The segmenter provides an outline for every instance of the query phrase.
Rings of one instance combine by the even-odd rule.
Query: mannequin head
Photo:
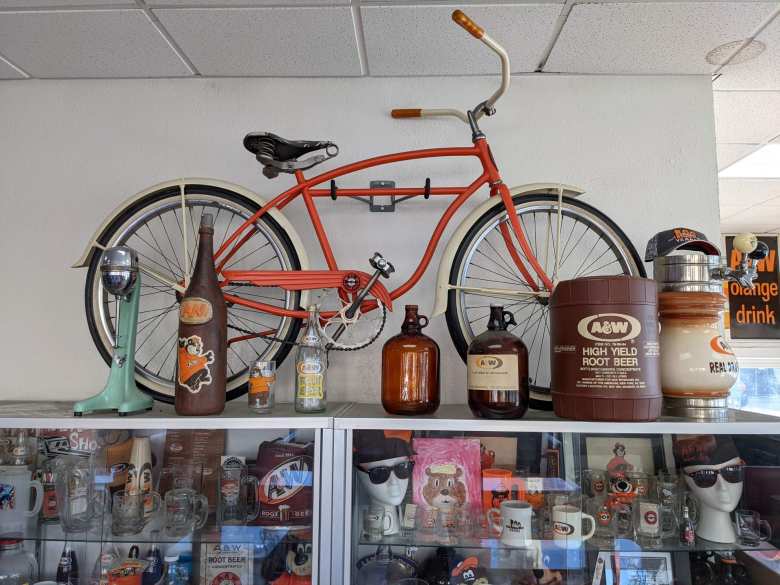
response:
[[[373,430],[364,430],[355,432],[355,451],[353,460],[357,471],[358,480],[372,501],[391,506],[399,506],[405,498],[410,480],[413,463],[411,459],[412,452],[408,439],[409,433],[405,432]]]
[[[742,494],[743,482],[743,463],[730,436],[702,435],[700,436],[678,436],[675,442],[675,456],[682,469],[686,484],[699,503],[713,510],[729,513],[736,509]]]
[[[358,465],[358,477],[361,484],[372,500],[388,505],[398,506],[402,503],[407,492],[410,475],[402,479],[398,477],[395,468],[399,464],[408,466],[411,473],[410,457],[396,457],[390,459],[382,460]],[[381,483],[373,483],[369,471],[378,468],[391,468],[392,470],[386,480]]]

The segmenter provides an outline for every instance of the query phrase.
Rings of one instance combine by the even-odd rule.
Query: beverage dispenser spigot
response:
[[[141,281],[136,250],[125,246],[118,246],[105,249],[100,263],[101,283],[106,292],[117,297],[117,304],[114,350],[108,382],[102,391],[91,398],[75,403],[73,408],[75,416],[96,411],[116,411],[122,416],[132,412],[150,409],[154,401],[138,389],[135,382],[135,344],[137,328]]]
[[[733,243],[734,249],[741,253],[741,258],[737,268],[733,269],[724,265],[720,266],[712,272],[714,278],[720,280],[730,280],[738,283],[745,288],[753,288],[753,282],[757,277],[757,263],[767,257],[769,249],[766,243],[758,241],[757,237],[751,233],[745,233],[735,236]]]

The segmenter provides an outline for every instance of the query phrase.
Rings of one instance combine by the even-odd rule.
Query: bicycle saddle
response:
[[[297,170],[305,170],[336,156],[339,150],[335,143],[328,141],[295,141],[286,139],[271,133],[263,132],[248,133],[243,140],[244,147],[255,155],[257,160],[263,164],[263,174],[269,178],[275,178],[280,172],[293,173]],[[326,154],[320,154],[301,160],[297,159],[307,153],[324,149]]]

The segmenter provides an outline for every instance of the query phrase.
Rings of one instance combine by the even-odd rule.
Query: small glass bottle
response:
[[[680,524],[680,534],[679,536],[680,544],[687,547],[693,547],[695,544],[695,533],[693,524],[689,512],[688,506],[683,506],[682,511],[682,518]]]
[[[104,543],[104,547],[96,559],[90,581],[90,585],[109,585],[109,573],[112,567],[119,561],[120,557],[119,551],[114,543]]]
[[[15,466],[28,466],[32,463],[33,455],[33,450],[31,447],[27,429],[19,429],[13,438],[10,450],[9,464]]]
[[[389,339],[384,345],[382,353],[382,404],[386,411],[392,414],[407,415],[421,415],[434,413],[440,404],[439,373],[439,347],[435,341],[421,332],[428,323],[428,317],[418,314],[418,305],[406,305],[405,309],[406,313],[400,334]]]
[[[298,348],[296,363],[296,378],[295,411],[302,413],[315,413],[324,411],[326,407],[326,394],[325,377],[327,366],[327,355],[323,342],[319,322],[319,314],[316,306],[311,306],[308,310],[309,314],[306,330]]]
[[[77,558],[76,554],[69,541],[66,541],[60,558],[56,574],[56,581],[57,585],[79,585],[79,571]]]
[[[164,570],[162,554],[158,545],[159,531],[154,529],[151,533],[151,544],[146,556],[147,564],[142,576],[142,585],[156,585],[161,584]]]
[[[256,360],[250,368],[248,386],[248,395],[249,409],[258,414],[266,414],[271,412],[275,404],[274,387],[276,379],[276,361]]]
[[[166,555],[164,559],[165,568],[164,572],[163,581],[163,585],[189,585],[189,574],[184,564],[182,563],[178,554]]]

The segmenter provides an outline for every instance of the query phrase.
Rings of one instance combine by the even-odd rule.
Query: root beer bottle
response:
[[[177,414],[200,416],[220,413],[224,410],[226,393],[227,321],[226,306],[214,267],[213,250],[213,217],[209,214],[203,214],[199,231],[199,242],[196,262],[190,283],[180,303],[179,318],[177,373],[175,396],[175,409]]]
[[[515,323],[512,313],[503,310],[503,306],[491,305],[487,331],[474,338],[468,348],[467,369],[468,404],[473,413],[480,417],[494,419],[504,419],[519,418],[525,414],[529,401],[528,368],[528,351],[521,340],[507,331],[507,326]]]

